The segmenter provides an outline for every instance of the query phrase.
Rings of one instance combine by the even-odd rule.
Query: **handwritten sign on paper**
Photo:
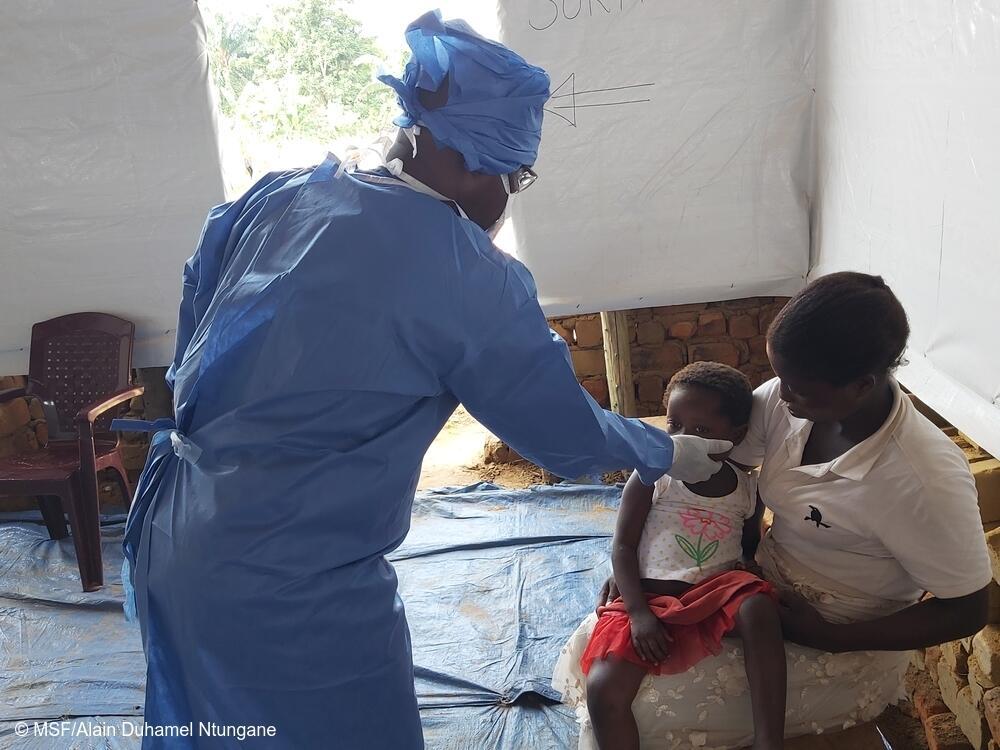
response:
[[[813,94],[814,0],[703,0],[499,0],[501,40],[551,74],[552,96],[546,106],[536,188],[512,203],[514,249],[535,275],[541,301],[550,315],[793,293],[800,288],[808,268]]]

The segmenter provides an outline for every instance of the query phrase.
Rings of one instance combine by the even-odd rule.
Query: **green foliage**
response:
[[[350,13],[346,0],[291,0],[278,7],[268,17],[249,23],[235,22],[217,14],[207,19],[210,66],[222,113],[242,131],[252,133],[255,140],[274,140],[302,138],[327,142],[346,135],[374,134],[388,126],[397,109],[393,92],[374,78],[381,66],[398,73],[397,61],[386,61],[375,40],[363,34],[360,23]]]

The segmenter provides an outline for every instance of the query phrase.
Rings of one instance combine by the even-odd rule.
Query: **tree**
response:
[[[255,78],[254,59],[256,40],[254,31],[256,24],[244,25],[237,21],[231,21],[220,14],[215,13],[207,18],[209,64],[219,101],[220,110],[227,116],[233,116],[236,103],[245,86]]]
[[[276,7],[271,15],[247,26],[218,16],[209,19],[209,59],[222,113],[259,136],[269,139],[296,138],[327,141],[349,135],[374,135],[388,125],[396,109],[393,92],[373,78],[385,59],[375,40],[363,34],[359,21],[348,12],[347,0],[292,0]]]

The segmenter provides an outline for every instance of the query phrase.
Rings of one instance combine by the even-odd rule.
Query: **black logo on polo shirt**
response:
[[[817,507],[810,505],[811,512],[809,516],[805,517],[805,521],[815,522],[817,528],[823,527],[826,528],[832,528],[829,524],[824,523],[822,519],[823,517],[821,512]]]

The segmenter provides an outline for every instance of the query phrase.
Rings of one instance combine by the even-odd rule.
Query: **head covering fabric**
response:
[[[543,106],[549,97],[549,77],[545,71],[533,65],[502,45],[481,36],[462,20],[442,20],[440,12],[435,10],[422,16],[409,25],[405,35],[412,54],[401,78],[385,74],[378,78],[394,89],[403,112],[394,122],[404,128],[419,125],[428,128],[438,145],[450,148],[461,154],[469,171],[490,174],[504,174],[535,163],[541,136]],[[437,91],[446,79],[448,84],[447,103],[430,111],[419,101],[418,90]]]

